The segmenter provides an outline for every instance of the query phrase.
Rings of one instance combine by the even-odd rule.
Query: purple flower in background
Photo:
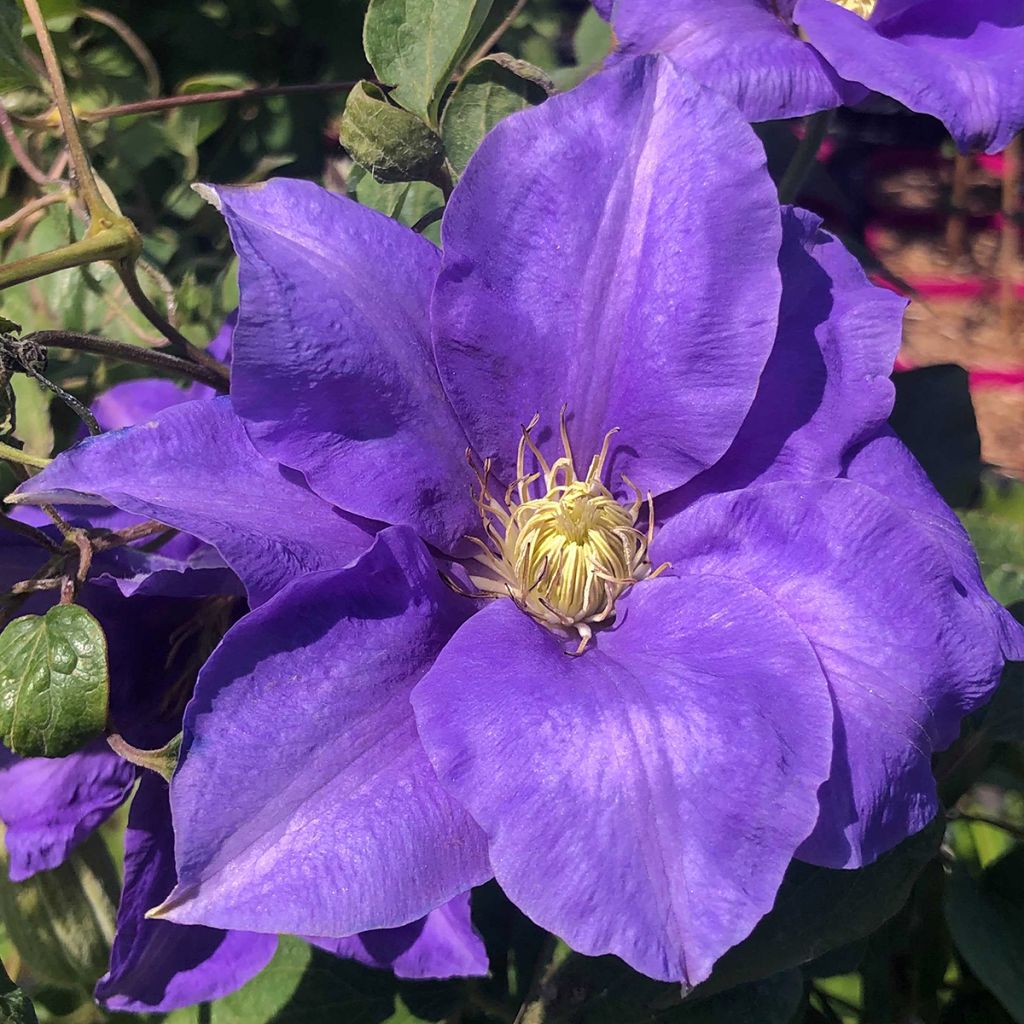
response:
[[[178,922],[324,936],[404,926],[493,876],[526,914],[583,953],[615,953],[649,976],[694,984],[769,911],[791,858],[839,868],[865,864],[929,822],[938,808],[929,757],[955,739],[961,718],[988,698],[1007,659],[1024,651],[1017,625],[986,593],[965,534],[887,426],[903,301],[870,285],[855,260],[805,212],[778,207],[758,139],[732,106],[659,60],[624,61],[569,93],[503,122],[486,139],[448,202],[441,251],[398,223],[307,183],[279,180],[252,189],[212,189],[240,256],[241,312],[235,334],[232,397],[172,408],[146,426],[83,442],[19,490],[20,500],[74,500],[98,494],[126,511],[154,515],[214,543],[245,580],[255,609],[235,626],[204,668],[186,718],[182,760],[172,785],[178,886],[158,913]]]
[[[791,0],[604,0],[595,4],[601,14],[612,21],[622,54],[668,53],[682,69],[735,103],[751,122],[798,116],[862,100],[869,89],[942,121],[962,150],[1001,151],[1024,124],[1024,6],[1017,0]]]

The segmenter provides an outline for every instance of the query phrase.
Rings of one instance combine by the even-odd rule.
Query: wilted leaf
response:
[[[24,60],[21,30],[22,24],[21,10],[16,0],[0,0],[0,93],[11,91],[35,84],[35,79]]]
[[[0,635],[0,735],[8,749],[25,756],[61,757],[74,752],[103,731],[107,714],[108,678],[106,641],[101,627],[92,615],[80,606],[64,605],[51,608],[44,616],[28,615],[13,620]]]
[[[394,89],[392,96],[396,103],[430,124],[436,125],[439,99],[453,72],[472,44],[492,6],[492,0],[371,0],[364,25],[364,43],[367,56],[379,80]]]
[[[467,71],[445,106],[441,132],[449,162],[460,174],[484,137],[499,121],[511,114],[543,102],[548,96],[551,86],[543,72],[531,65],[501,53],[480,61]]]
[[[961,867],[954,871],[947,888],[946,915],[955,945],[979,980],[992,992],[1015,1021],[1024,1024],[1024,847],[1019,846],[987,868],[977,880]]]
[[[435,180],[440,172],[444,157],[443,147],[439,136],[414,116],[387,101],[380,89],[368,82],[361,82],[351,90],[340,125],[341,142],[356,161],[383,183],[420,180],[427,181]]]

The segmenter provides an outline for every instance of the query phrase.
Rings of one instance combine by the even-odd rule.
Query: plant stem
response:
[[[0,441],[0,458],[9,461],[39,469],[46,468],[52,460],[30,455]]]
[[[170,342],[169,346],[176,354],[189,361],[200,364],[212,372],[218,374],[226,383],[227,377],[227,370],[221,362],[207,352],[195,346],[161,315],[145,294],[136,276],[133,261],[119,261],[115,266],[123,285],[137,308],[143,315]]]
[[[951,208],[946,228],[946,248],[951,259],[958,260],[964,255],[967,230],[967,216],[966,203],[968,188],[968,174],[972,161],[972,157],[958,153],[955,157],[951,198]]]
[[[159,95],[161,83],[158,67],[149,49],[138,35],[122,19],[107,11],[93,7],[83,7],[80,12],[82,16],[104,25],[116,34],[134,55],[142,67],[146,78],[148,92],[154,96]]]
[[[87,154],[81,138],[68,95],[66,85],[49,31],[37,0],[23,0],[27,13],[35,32],[61,121],[67,147],[70,153],[78,184],[78,189],[87,207],[91,220],[89,233],[97,233],[120,220],[126,220],[109,207],[100,192]]]
[[[49,183],[51,179],[32,161],[16,133],[9,114],[5,106],[0,102],[0,131],[9,145],[12,154],[18,164],[28,177],[37,185],[44,185]]]
[[[87,123],[95,123],[114,118],[164,112],[184,107],[215,102],[223,102],[285,95],[345,91],[356,85],[357,81],[336,81],[324,83],[313,83],[232,89],[165,97],[97,109],[80,113],[78,118]]]
[[[782,204],[789,204],[795,202],[809,174],[813,168],[819,151],[827,135],[832,112],[827,110],[812,115],[805,120],[805,134],[799,143],[779,185],[779,199]]]
[[[212,370],[188,360],[157,350],[116,342],[99,336],[75,332],[59,331],[39,331],[27,335],[22,339],[46,347],[86,352],[109,358],[150,366],[183,376],[224,393],[228,390],[228,379],[226,371],[222,368]]]
[[[100,231],[87,233],[86,237],[61,248],[23,258],[0,267],[0,290],[59,271],[85,265],[102,260],[115,261],[134,250],[138,237],[133,227],[129,233],[121,223],[115,223]]]
[[[66,202],[71,195],[68,191],[44,194],[29,201],[8,217],[0,221],[0,236],[4,235],[15,228],[20,222],[34,213],[48,206],[58,202]]]
[[[488,54],[510,27],[525,7],[528,0],[517,0],[498,26],[491,32],[463,63],[463,68],[468,69]]]

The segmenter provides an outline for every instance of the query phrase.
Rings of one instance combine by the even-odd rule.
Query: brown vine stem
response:
[[[145,74],[148,92],[153,96],[159,95],[161,84],[159,70],[153,56],[144,42],[122,19],[107,11],[93,7],[83,7],[80,12],[82,16],[105,26],[117,35],[138,60]]]
[[[223,393],[228,390],[228,374],[221,368],[214,370],[160,350],[117,342],[98,336],[78,332],[58,331],[39,331],[27,335],[22,339],[46,347],[86,352],[105,357],[154,367],[207,385]]]
[[[966,205],[968,190],[968,177],[972,162],[971,156],[957,153],[954,164],[951,198],[951,208],[946,228],[946,245],[948,254],[953,261],[958,260],[964,255],[967,235],[967,214]]]
[[[95,123],[114,118],[165,112],[184,107],[215,102],[225,102],[287,95],[345,91],[356,85],[357,81],[337,81],[324,83],[312,83],[233,89],[158,98],[82,112],[77,116],[86,123]]]
[[[8,217],[0,220],[0,238],[18,226],[21,221],[42,209],[50,205],[60,202],[65,202],[71,197],[69,192],[63,191],[42,195],[26,203],[14,213]]]
[[[28,177],[37,185],[44,185],[49,183],[51,179],[37,166],[28,154],[17,135],[9,113],[4,105],[0,101],[0,132],[8,144],[12,154],[18,164]]]
[[[466,70],[488,55],[491,50],[499,41],[526,6],[527,0],[518,0],[500,23],[467,58],[463,65]]]

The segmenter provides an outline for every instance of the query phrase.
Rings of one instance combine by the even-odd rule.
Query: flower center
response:
[[[579,636],[578,655],[584,651],[597,625],[613,620],[616,600],[635,583],[659,574],[668,564],[652,571],[648,551],[653,533],[653,501],[623,476],[636,495],[630,505],[621,504],[601,481],[614,429],[606,435],[600,452],[593,457],[585,478],[578,478],[563,411],[560,424],[563,455],[549,465],[530,437],[539,415],[523,430],[517,457],[517,478],[499,501],[490,491],[490,460],[477,473],[479,484],[478,505],[487,542],[471,537],[480,549],[468,574],[480,597],[509,597],[536,621],[555,632]],[[527,450],[534,456],[540,471],[526,472]],[[648,511],[646,530],[636,528],[644,506]]]
[[[833,0],[833,2],[844,8],[853,12],[865,20],[870,19],[878,0]]]

